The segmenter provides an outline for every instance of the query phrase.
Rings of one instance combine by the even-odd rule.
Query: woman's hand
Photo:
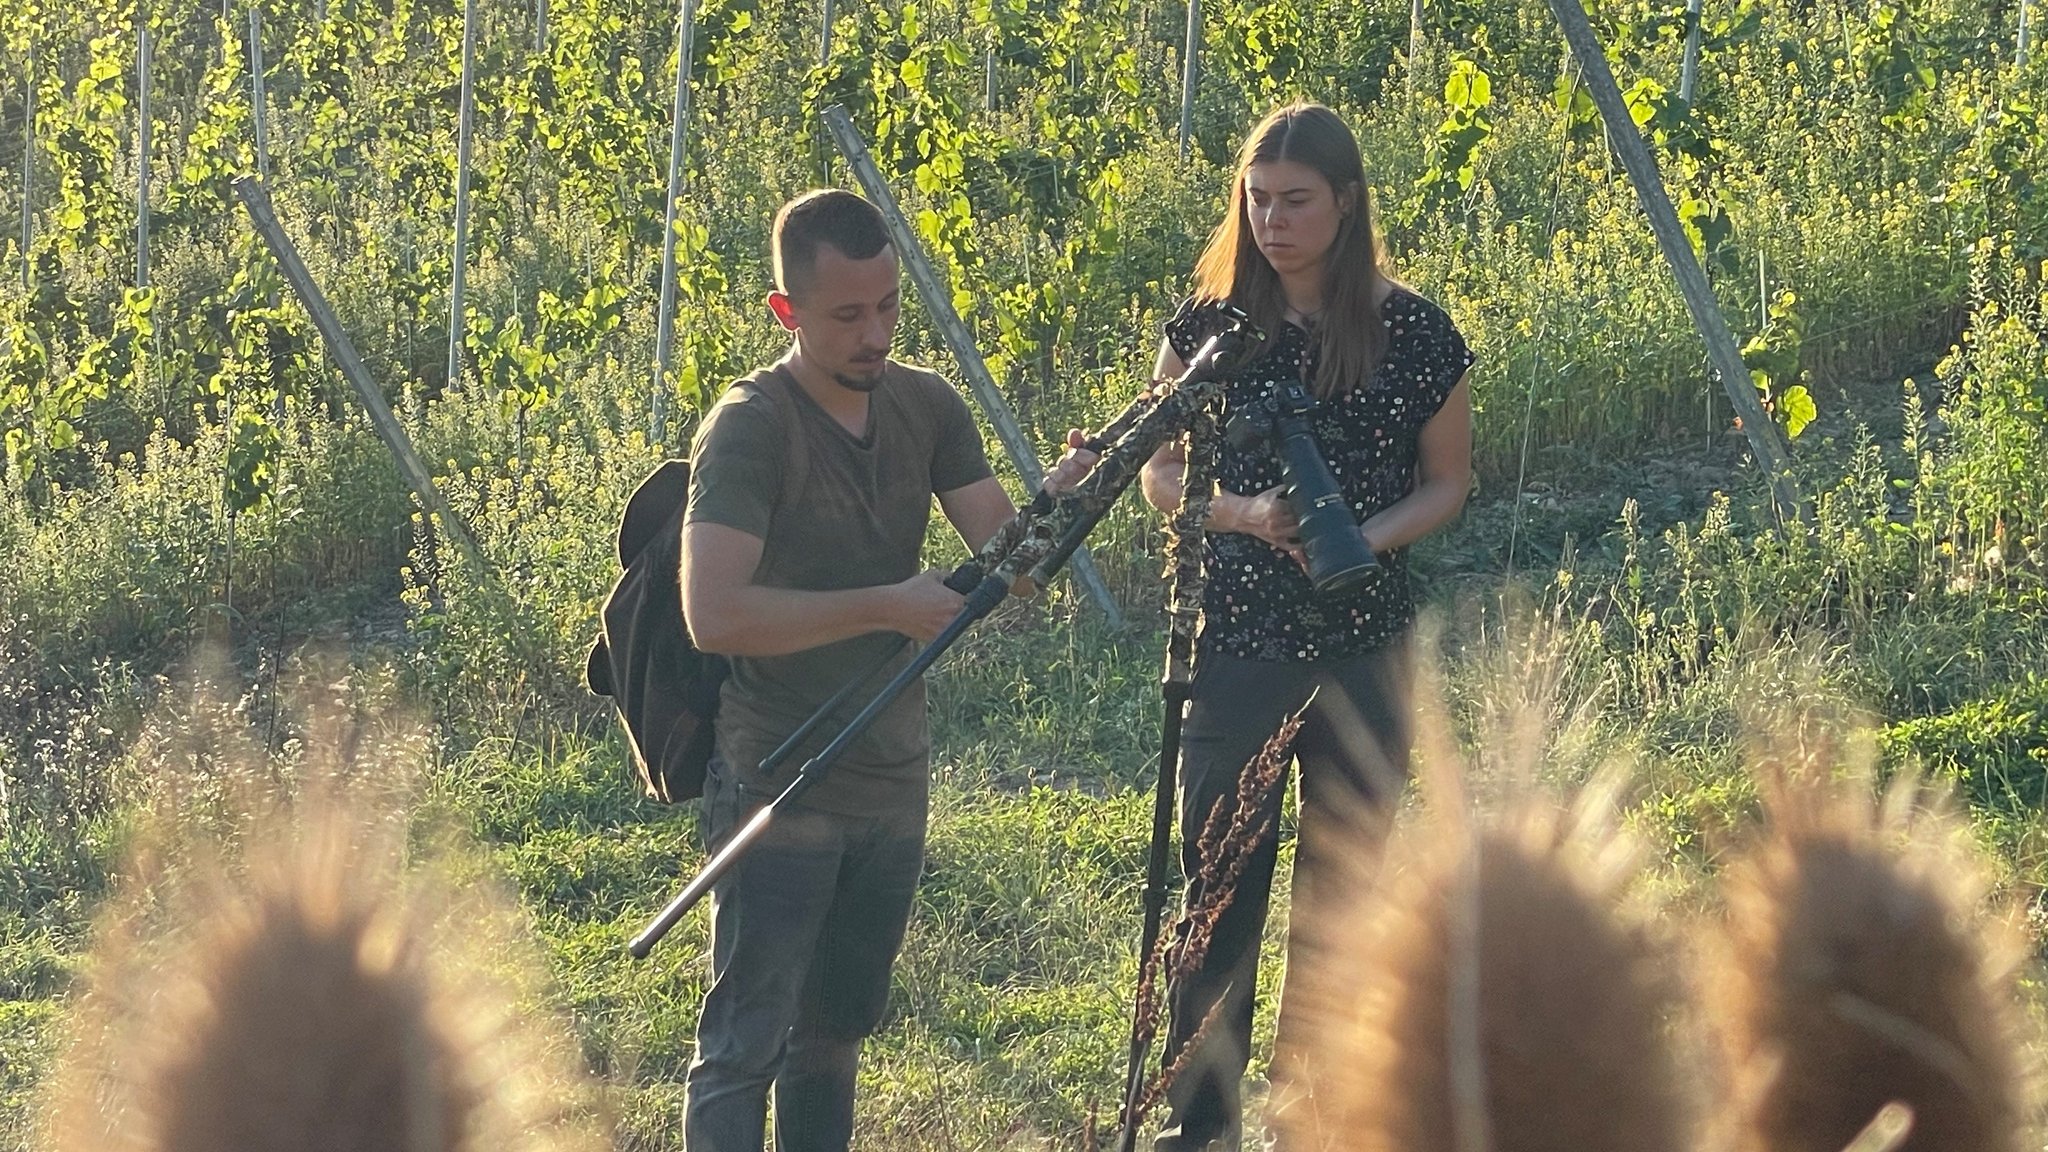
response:
[[[1056,496],[1067,494],[1084,479],[1100,459],[1099,453],[1086,447],[1086,434],[1079,429],[1069,429],[1065,441],[1066,450],[1047,475],[1042,487],[1047,493]]]
[[[1248,498],[1220,490],[1212,507],[1210,530],[1220,532],[1236,532],[1254,536],[1288,555],[1306,570],[1306,560],[1299,536],[1299,523],[1283,494],[1282,486],[1275,486]]]

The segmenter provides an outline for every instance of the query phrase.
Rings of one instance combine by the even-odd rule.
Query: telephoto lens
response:
[[[1310,419],[1316,403],[1299,379],[1280,384],[1272,396],[1232,418],[1228,435],[1241,449],[1264,445],[1276,453],[1281,469],[1283,493],[1297,519],[1309,579],[1317,594],[1339,594],[1360,586],[1379,566],[1376,558],[1366,542],[1315,437]]]

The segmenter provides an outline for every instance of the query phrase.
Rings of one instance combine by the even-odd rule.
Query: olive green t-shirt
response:
[[[992,475],[978,431],[962,397],[936,373],[890,361],[871,397],[865,436],[855,437],[813,400],[784,368],[770,369],[731,386],[705,417],[695,437],[686,522],[719,523],[762,539],[765,547],[753,581],[767,587],[827,591],[897,583],[917,574],[933,496]],[[824,747],[916,651],[898,632],[878,632],[786,655],[734,658],[714,727],[719,755],[749,790],[773,795],[789,782],[808,758]],[[900,695],[806,795],[804,803],[829,811],[866,816],[926,801],[929,753],[925,691],[921,680]],[[892,650],[898,653],[886,671],[872,676],[771,775],[761,774],[758,764],[842,685],[867,671]]]

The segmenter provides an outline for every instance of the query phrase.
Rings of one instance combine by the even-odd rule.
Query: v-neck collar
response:
[[[850,445],[860,450],[870,450],[874,447],[877,418],[876,395],[884,384],[880,383],[867,394],[868,408],[863,434],[857,436],[812,396],[786,364],[776,366],[789,388],[800,397],[800,403],[804,404]],[[885,365],[885,383],[888,369]]]

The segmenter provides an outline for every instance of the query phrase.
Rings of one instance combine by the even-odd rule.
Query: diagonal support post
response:
[[[1045,475],[1008,404],[997,387],[968,330],[896,200],[843,107],[834,104],[823,113],[828,127],[871,201],[881,211],[895,245],[925,307],[938,326],[974,396],[995,429],[1028,492],[1040,489]],[[1122,628],[1122,617],[1118,605],[1084,547],[1072,557],[1076,577],[1103,612],[1112,628]]]
[[[1581,69],[1588,91],[1607,126],[1609,140],[1630,179],[1681,294],[1707,346],[1710,361],[1737,413],[1753,454],[1768,481],[1780,523],[1790,519],[1811,522],[1812,510],[1800,496],[1790,471],[1789,452],[1772,417],[1764,410],[1733,334],[1725,320],[1671,202],[1655,160],[1627,108],[1580,0],[1547,0]]]

